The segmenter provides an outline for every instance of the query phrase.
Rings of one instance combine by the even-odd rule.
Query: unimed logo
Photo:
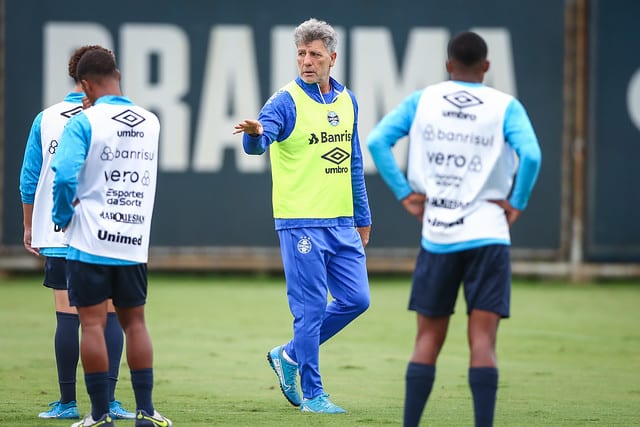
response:
[[[99,240],[111,242],[128,245],[142,246],[142,235],[137,237],[122,235],[119,231],[115,234],[109,232],[105,230],[98,230],[97,236]]]

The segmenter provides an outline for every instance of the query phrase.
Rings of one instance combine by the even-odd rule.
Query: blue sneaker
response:
[[[135,419],[136,414],[128,411],[122,407],[122,403],[118,400],[114,400],[109,403],[109,408],[111,417],[118,419]]]
[[[78,422],[71,425],[71,427],[114,427],[113,419],[109,413],[105,414],[97,420],[94,420],[90,414],[86,415],[84,419]]]
[[[283,357],[283,352],[284,346],[278,346],[271,350],[267,355],[267,359],[270,365],[276,374],[278,378],[281,390],[287,400],[294,406],[300,406],[301,400],[299,393],[297,389],[296,376],[298,371],[297,364],[289,362]]]
[[[328,394],[323,394],[311,399],[304,399],[301,404],[301,412],[323,413],[332,414],[346,413],[347,411],[331,402]]]
[[[79,419],[79,413],[76,401],[71,401],[67,403],[63,404],[58,401],[56,401],[49,404],[51,409],[47,411],[39,413],[37,417],[42,418],[71,419]]]
[[[170,427],[173,425],[171,420],[158,413],[155,409],[153,415],[149,415],[146,411],[142,410],[138,410],[136,417],[135,427]]]

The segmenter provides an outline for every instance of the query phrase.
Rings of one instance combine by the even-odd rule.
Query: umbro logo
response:
[[[345,161],[350,157],[350,154],[344,150],[338,147],[333,148],[333,149],[321,156],[324,159],[329,161],[334,164],[339,165]]]
[[[82,106],[78,106],[64,112],[60,113],[61,115],[62,116],[66,118],[71,118],[71,117],[76,115],[82,111],[83,110]]]
[[[128,109],[111,118],[118,122],[126,125],[132,128],[136,126],[145,121],[145,118],[133,111]]]
[[[468,92],[463,90],[452,93],[443,96],[444,99],[456,107],[461,109],[476,106],[483,104],[482,100]]]

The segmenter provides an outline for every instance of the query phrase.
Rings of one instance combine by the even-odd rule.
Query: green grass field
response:
[[[372,426],[401,425],[404,390],[404,371],[413,346],[415,315],[406,310],[409,278],[371,278],[372,305],[369,311],[321,348],[321,362],[324,384],[332,399],[350,412],[344,415],[301,414],[284,400],[265,358],[266,351],[290,338],[291,326],[282,277],[238,276],[151,275],[147,315],[155,351],[155,377],[154,400],[157,408],[180,426]],[[512,318],[502,323],[498,343],[500,381],[495,426],[640,426],[640,284],[619,283],[576,285],[516,281],[512,298]],[[3,279],[0,283],[0,321],[4,326],[0,332],[0,426],[69,426],[70,421],[38,420],[37,413],[59,397],[53,353],[54,314],[51,292],[41,286],[40,275]],[[438,366],[435,386],[423,418],[423,425],[446,426],[473,426],[471,401],[467,383],[466,317],[460,300]],[[123,357],[117,396],[129,410],[134,406],[127,365]],[[90,411],[80,367],[77,389],[81,413]],[[132,421],[118,421],[119,426],[133,425]]]

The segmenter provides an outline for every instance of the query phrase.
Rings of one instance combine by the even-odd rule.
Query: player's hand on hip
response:
[[[415,217],[421,222],[423,218],[424,213],[425,205],[427,199],[426,195],[418,193],[412,192],[408,196],[401,200],[402,205],[408,213]]]
[[[505,212],[505,213],[509,226],[512,226],[520,216],[522,213],[522,211],[513,207],[508,200],[489,200],[489,202],[494,203],[501,207]]]

